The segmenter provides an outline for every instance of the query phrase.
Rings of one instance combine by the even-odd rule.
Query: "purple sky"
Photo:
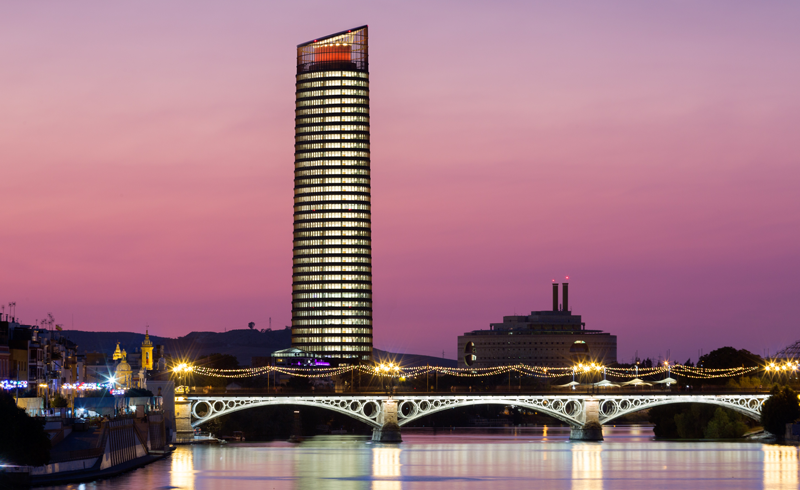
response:
[[[618,334],[619,360],[670,353],[680,361],[723,345],[772,352],[800,338],[797,307],[800,294],[800,5],[796,2],[614,2],[258,2],[5,2],[0,12],[0,304],[15,301],[22,320],[30,323],[52,311],[58,321],[78,329],[143,331],[176,337],[194,330],[244,329],[249,321],[279,329],[290,323],[291,281],[294,75],[295,44],[362,24],[370,25],[374,247],[375,347],[456,357],[456,336],[512,315],[550,307],[550,282],[570,275],[572,307],[592,327]]]

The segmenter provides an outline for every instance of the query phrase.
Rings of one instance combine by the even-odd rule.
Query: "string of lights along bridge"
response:
[[[581,374],[602,374],[611,378],[632,379],[672,373],[689,378],[698,379],[730,378],[754,373],[762,367],[743,367],[712,369],[675,364],[646,368],[608,367],[597,364],[580,364],[570,367],[545,367],[522,364],[475,369],[434,366],[423,366],[404,368],[394,363],[385,363],[374,366],[362,365],[335,367],[292,367],[270,366],[236,369],[216,369],[199,366],[192,367],[187,371],[187,364],[181,364],[183,372],[192,372],[199,375],[222,378],[251,378],[276,373],[294,376],[315,378],[339,376],[353,372],[376,376],[399,378],[410,378],[432,374],[466,377],[485,377],[502,375],[510,373],[541,378],[559,378]],[[800,368],[800,364],[794,362],[762,368],[767,372],[789,372],[796,373]]]

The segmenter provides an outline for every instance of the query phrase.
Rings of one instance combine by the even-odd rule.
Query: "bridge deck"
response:
[[[564,390],[541,391],[475,392],[460,391],[456,392],[427,392],[405,391],[392,393],[392,397],[422,397],[429,396],[433,397],[454,396],[461,397],[465,396],[472,397],[478,396],[497,397],[566,396],[595,396],[599,397],[622,396],[656,396],[660,395],[679,396],[720,395],[739,395],[743,396],[768,394],[770,390],[698,390],[688,391],[652,390],[604,390],[600,391]],[[293,392],[253,391],[235,390],[237,391],[222,392],[212,391],[204,392],[196,391],[182,394],[189,397],[273,397],[336,397],[389,397],[388,393],[384,391],[343,392],[339,393],[313,391]]]

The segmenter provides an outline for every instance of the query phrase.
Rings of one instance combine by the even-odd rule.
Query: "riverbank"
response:
[[[59,442],[52,447],[49,464],[41,466],[4,468],[0,481],[5,481],[8,486],[25,487],[61,484],[90,481],[114,476],[146,465],[161,459],[173,450],[167,443],[163,414],[150,412],[147,418],[123,418],[102,422],[99,426],[91,427],[64,419],[48,421],[51,425],[60,424],[58,431]]]

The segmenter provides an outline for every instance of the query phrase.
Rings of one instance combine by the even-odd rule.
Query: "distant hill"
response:
[[[239,329],[225,332],[192,332],[183,337],[171,338],[151,335],[150,338],[154,345],[164,345],[167,353],[176,357],[196,357],[217,353],[235,355],[241,365],[250,365],[252,356],[269,356],[273,351],[291,347],[291,331],[287,329],[264,331]],[[77,344],[79,352],[104,352],[112,355],[119,341],[122,348],[129,352],[133,352],[140,347],[145,334],[126,332],[91,332],[71,330],[66,330],[62,332],[65,337]]]
[[[251,357],[261,356],[265,357],[278,350],[291,347],[291,330],[287,328],[278,330],[266,331],[243,329],[232,330],[225,332],[192,332],[182,337],[174,338],[149,336],[154,345],[164,345],[167,354],[177,357],[194,358],[216,353],[235,355],[241,365],[247,366],[251,364]],[[110,356],[115,350],[117,341],[129,353],[135,352],[145,338],[144,334],[128,332],[92,332],[73,330],[66,330],[61,333],[77,345],[79,353],[92,352],[104,352]],[[392,360],[406,367],[430,365],[456,367],[456,361],[437,357],[411,354],[400,354],[374,349],[375,360]]]
[[[457,361],[455,360],[438,357],[413,354],[405,354],[393,353],[373,348],[373,358],[377,361],[389,361],[397,363],[404,367],[413,367],[430,365],[432,366],[453,367],[457,367]]]

